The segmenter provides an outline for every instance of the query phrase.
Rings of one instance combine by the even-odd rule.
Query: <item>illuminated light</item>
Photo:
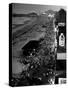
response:
[[[44,11],[43,14],[46,14]]]
[[[30,53],[30,56],[32,56],[32,53]]]
[[[59,46],[64,47],[65,45],[65,37],[63,33],[61,33],[59,37]]]
[[[28,77],[30,77],[30,74],[28,72]]]
[[[36,50],[34,49],[33,49],[34,51]]]
[[[49,14],[48,17],[54,17],[54,14]]]
[[[57,60],[66,60],[66,53],[57,53]]]
[[[65,23],[61,23],[63,22],[59,23],[58,22],[58,26],[65,26]]]
[[[42,80],[42,78],[40,77],[37,79]]]
[[[33,66],[30,67],[33,68]]]
[[[45,74],[48,75],[48,74],[49,73]]]
[[[43,73],[43,76],[45,76],[45,73]]]

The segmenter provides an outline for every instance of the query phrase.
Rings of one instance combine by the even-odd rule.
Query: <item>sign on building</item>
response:
[[[59,46],[64,47],[65,45],[65,37],[63,33],[61,33],[59,37]]]

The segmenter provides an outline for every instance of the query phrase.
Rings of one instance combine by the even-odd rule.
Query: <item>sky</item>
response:
[[[62,8],[66,10],[66,7],[64,6],[60,6],[50,5],[46,5],[32,4],[21,4],[15,3],[13,4],[12,5],[12,12],[15,13],[20,14],[24,14],[32,12],[36,12],[38,14],[42,13],[48,10],[52,10],[57,11],[61,9]]]

